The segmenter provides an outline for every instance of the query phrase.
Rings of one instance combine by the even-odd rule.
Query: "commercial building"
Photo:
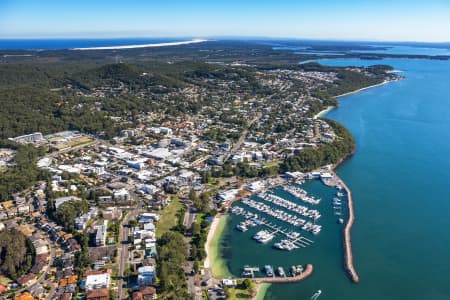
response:
[[[9,140],[19,143],[31,143],[38,142],[44,140],[43,136],[41,132],[35,132],[35,133],[24,135],[13,138],[9,138]]]
[[[236,189],[232,189],[230,190],[224,191],[219,194],[218,196],[218,200],[225,202],[233,199],[237,196],[238,192],[238,190]]]

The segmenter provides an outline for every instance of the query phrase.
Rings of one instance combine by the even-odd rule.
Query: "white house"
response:
[[[152,285],[154,282],[155,274],[155,270],[153,266],[144,266],[139,268],[138,269],[138,279],[137,281],[139,286],[145,286]]]
[[[106,244],[107,228],[108,221],[106,220],[105,219],[102,225],[98,225],[94,227],[96,230],[96,245],[99,246],[103,246]]]
[[[125,189],[120,189],[116,191],[113,194],[114,199],[124,200],[128,200],[130,199],[130,195],[128,191]]]
[[[109,273],[104,273],[102,274],[88,275],[86,279],[86,290],[98,289],[103,288],[109,288],[111,278]]]

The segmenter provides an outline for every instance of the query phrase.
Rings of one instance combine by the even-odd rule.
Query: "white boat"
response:
[[[255,234],[252,238],[257,241],[261,243],[266,243],[270,241],[274,238],[274,235],[268,231],[264,230],[262,230]]]
[[[261,239],[257,240],[262,243],[266,243],[270,241],[274,238],[274,235],[272,234],[268,234],[264,236]]]
[[[281,250],[286,250],[286,249],[283,243],[281,242],[277,242],[279,243],[275,243],[274,246],[273,244],[274,248]]]
[[[236,225],[236,229],[242,232],[246,232],[248,229],[244,224],[240,223],[241,224]]]
[[[268,277],[273,277],[274,275],[272,267],[269,265],[265,265],[265,271]]]

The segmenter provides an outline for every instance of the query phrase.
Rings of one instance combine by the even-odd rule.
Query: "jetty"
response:
[[[304,248],[313,244],[315,242],[299,234],[294,237],[295,236],[292,236],[294,232],[288,231],[279,226],[277,226],[269,222],[263,222],[262,224],[267,227],[271,229],[272,231],[271,233],[275,235],[280,234],[281,234],[287,237],[289,241],[295,245],[295,246]]]
[[[348,212],[349,216],[343,232],[344,246],[345,269],[353,282],[358,283],[360,279],[355,269],[353,262],[352,248],[351,235],[351,229],[353,225],[355,218],[354,210],[351,191],[342,179],[341,180],[333,170],[333,175],[346,192],[347,194]]]
[[[251,278],[252,281],[256,283],[288,283],[299,282],[305,279],[310,276],[313,272],[314,268],[312,264],[307,264],[306,267],[302,273],[298,275],[291,277],[269,277]]]
[[[243,274],[250,274],[251,276],[251,278],[254,278],[255,277],[254,273],[260,271],[260,268],[258,267],[244,266],[244,270]]]

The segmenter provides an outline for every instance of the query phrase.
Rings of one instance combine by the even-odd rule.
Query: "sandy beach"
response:
[[[327,107],[318,113],[312,118],[315,119],[316,119],[324,115],[336,107],[332,106],[327,106]]]
[[[204,263],[204,268],[210,268],[211,266],[211,251],[210,249],[212,241],[213,238],[217,229],[217,227],[220,221],[220,217],[215,216],[213,220],[210,227],[207,237],[207,240],[205,245],[206,257]]]
[[[355,94],[368,89],[375,87],[381,86],[391,82],[395,81],[397,80],[386,80],[381,83],[366,87],[353,91],[339,95],[338,94],[335,98],[343,97],[348,95]],[[327,107],[315,115],[314,115],[313,119],[317,119],[317,118],[321,117],[336,107],[334,106],[327,106]]]
[[[373,85],[366,87],[353,91],[336,96],[336,98],[343,97],[348,95],[355,94],[368,89],[375,87],[381,86],[391,82],[395,81],[397,80],[386,80],[381,83]]]
[[[158,47],[175,46],[191,44],[206,42],[208,40],[204,39],[193,39],[193,40],[177,42],[172,42],[162,43],[150,44],[134,45],[112,46],[97,47],[75,48],[70,49],[73,50],[79,50],[83,51],[88,50],[115,50],[128,49],[147,48]]]
[[[225,260],[220,257],[219,243],[222,232],[224,230],[227,223],[228,215],[217,215],[213,220],[210,229],[208,233],[207,240],[205,244],[206,257],[204,263],[204,268],[210,268],[212,273],[215,278],[222,278],[233,277],[228,268]]]

